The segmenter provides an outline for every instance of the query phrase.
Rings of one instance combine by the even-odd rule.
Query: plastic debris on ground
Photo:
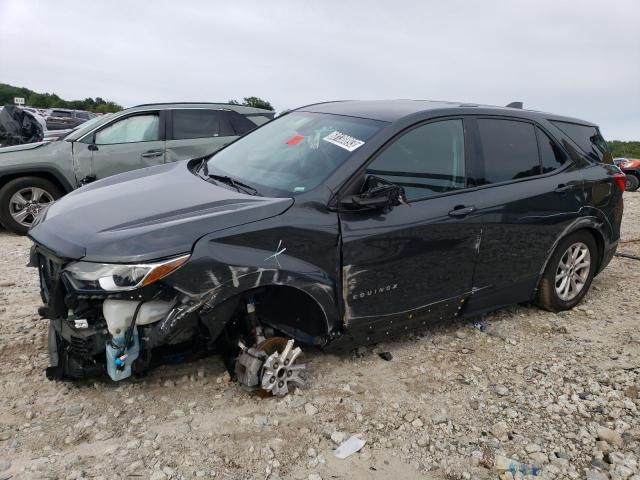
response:
[[[486,330],[486,325],[483,325],[485,324],[479,322],[475,322],[474,324],[473,322],[473,327],[481,332],[485,332]]]
[[[494,461],[494,469],[500,472],[509,472],[514,475],[518,473],[525,475],[531,475],[535,476],[540,474],[541,470],[540,466],[521,463],[501,455],[496,455]]]
[[[334,452],[335,457],[341,459],[345,459],[350,456],[362,449],[366,442],[366,441],[354,435],[351,436],[351,437],[338,446],[338,447]]]

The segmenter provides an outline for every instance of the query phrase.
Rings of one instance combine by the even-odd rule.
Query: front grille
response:
[[[81,337],[73,336],[72,335],[71,340],[69,349],[71,353],[80,357],[86,358],[91,356],[91,350],[87,340]]]
[[[37,255],[38,267],[40,279],[41,295],[43,301],[48,309],[49,316],[52,317],[64,316],[66,312],[64,301],[65,289],[62,280],[62,269],[64,264],[62,260],[58,258],[44,253],[38,250]]]

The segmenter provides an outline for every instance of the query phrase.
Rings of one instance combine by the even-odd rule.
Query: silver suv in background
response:
[[[274,112],[251,107],[216,103],[167,103],[142,105],[124,110],[108,117],[81,126],[59,142],[39,142],[0,149],[0,222],[7,230],[20,234],[26,233],[43,207],[72,190],[92,181],[127,171],[211,154],[242,135],[273,118]]]

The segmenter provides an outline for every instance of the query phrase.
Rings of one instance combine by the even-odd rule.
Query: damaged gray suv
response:
[[[616,168],[597,127],[589,122],[521,109],[426,101],[350,101],[311,105],[285,114],[210,156],[128,172],[95,182],[64,197],[44,211],[28,234],[34,242],[31,263],[39,269],[44,315],[50,319],[50,378],[83,378],[106,373],[117,381],[161,364],[218,351],[242,384],[280,395],[301,382],[300,347],[349,348],[429,326],[431,322],[476,315],[510,304],[533,301],[543,308],[556,311],[572,308],[585,296],[593,278],[610,262],[619,241],[625,175]]]

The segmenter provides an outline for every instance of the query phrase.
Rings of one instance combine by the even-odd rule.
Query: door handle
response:
[[[448,212],[448,215],[452,217],[464,217],[476,211],[476,207],[474,206],[455,206],[454,209]]]
[[[141,154],[142,157],[148,158],[157,157],[161,155],[163,155],[164,151],[162,150],[151,150]]]
[[[559,184],[555,190],[553,190],[557,193],[566,193],[574,189],[573,185]]]

